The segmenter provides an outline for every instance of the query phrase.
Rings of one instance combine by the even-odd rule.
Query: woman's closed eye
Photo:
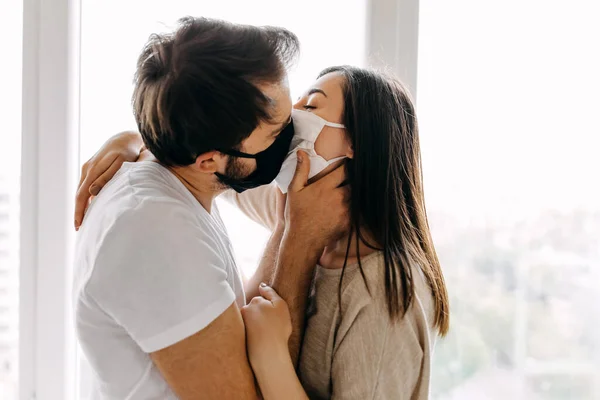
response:
[[[307,110],[317,109],[316,108],[316,107],[311,105],[304,105],[303,108]]]

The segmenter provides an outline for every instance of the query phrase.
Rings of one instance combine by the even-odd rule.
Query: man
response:
[[[290,122],[291,103],[285,67],[297,56],[298,39],[287,30],[235,25],[220,21],[186,18],[174,34],[153,36],[139,58],[133,99],[135,116],[145,145],[158,161],[126,164],[90,206],[80,230],[75,260],[74,287],[76,325],[79,341],[95,373],[96,397],[111,399],[256,399],[257,392],[246,354],[244,328],[239,309],[257,292],[258,282],[270,280],[272,272],[277,269],[272,285],[289,304],[294,332],[290,341],[290,355],[296,360],[300,341],[306,296],[313,269],[326,243],[344,228],[344,192],[339,187],[343,179],[341,168],[314,184],[307,186],[308,160],[300,164],[291,190],[288,195],[278,257],[266,257],[245,293],[226,232],[213,200],[229,186],[238,192],[270,182],[275,177],[288,150],[293,131]]]

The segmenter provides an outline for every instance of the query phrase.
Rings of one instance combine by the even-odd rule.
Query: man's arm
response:
[[[310,286],[315,267],[321,252],[310,240],[304,240],[294,232],[285,230],[283,226],[279,226],[273,233],[266,247],[260,264],[254,275],[248,280],[246,293],[248,301],[260,295],[258,289],[261,282],[269,283],[288,304],[292,321],[293,330],[289,342],[289,350],[293,364],[297,365],[304,324],[304,315]]]
[[[205,328],[197,333],[167,348],[151,353],[151,358],[169,385],[181,400],[193,399],[258,399],[254,377],[247,358],[244,326],[238,306],[234,303]]]
[[[255,214],[260,216],[260,219],[269,219],[273,221],[271,236],[266,246],[262,257],[258,267],[254,274],[245,283],[245,289],[247,301],[260,295],[258,288],[261,282],[271,284],[273,280],[275,273],[279,251],[285,229],[285,218],[284,214],[285,210],[286,196],[276,187],[271,185],[262,191],[260,195],[256,196],[248,196],[246,200],[241,203],[238,203],[240,208],[246,215],[251,216],[247,209],[250,207],[255,210]]]
[[[292,323],[292,332],[288,345],[293,365],[297,365],[304,328],[305,312],[309,289],[316,265],[326,245],[334,241],[347,232],[349,220],[347,209],[348,192],[346,187],[340,187],[345,178],[344,166],[339,166],[333,171],[311,185],[307,185],[311,162],[304,152],[298,150],[298,163],[294,177],[289,188],[285,204],[285,226],[278,257],[272,286],[288,305]]]
[[[104,312],[118,322],[143,352],[149,355],[174,392],[182,399],[257,399],[256,389],[246,352],[245,330],[239,309],[235,302],[236,296],[227,279],[228,275],[217,239],[211,235],[211,230],[198,230],[194,212],[177,205],[148,202],[134,212],[122,214],[104,241],[96,261],[98,266],[86,288],[88,293]]]
[[[288,346],[293,365],[297,366],[304,329],[305,313],[309,290],[315,268],[322,250],[314,247],[310,241],[304,240],[292,231],[287,230],[284,234],[281,244],[277,265],[273,281],[271,285],[286,302],[289,308],[292,325],[292,333],[289,340]]]
[[[280,197],[284,196],[275,184],[271,184],[248,190],[242,193],[237,193],[231,189],[227,190],[218,197],[226,200],[226,201],[235,206],[245,215],[252,220],[270,231],[274,231],[277,226],[281,221],[278,219],[277,208],[277,204]]]
[[[248,281],[246,285],[246,292],[248,301],[260,295],[258,289],[261,282],[269,283],[287,303],[289,308],[292,321],[292,334],[289,341],[289,350],[294,367],[297,364],[304,327],[305,312],[308,294],[315,267],[322,252],[321,248],[310,238],[302,236],[298,230],[286,230],[283,225],[279,225],[269,239],[259,266],[256,272]]]
[[[273,280],[275,273],[280,247],[284,233],[284,225],[280,224],[273,232],[266,246],[258,268],[252,276],[245,283],[245,290],[247,302],[249,302],[251,299],[260,295],[258,290],[260,283],[264,282],[270,284]]]

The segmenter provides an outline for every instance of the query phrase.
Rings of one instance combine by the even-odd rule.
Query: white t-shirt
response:
[[[79,342],[94,371],[94,399],[177,399],[152,362],[148,354],[172,345],[200,331],[236,301],[241,308],[245,302],[242,280],[235,263],[231,245],[215,203],[210,215],[178,179],[169,170],[154,162],[126,163],[90,206],[78,235],[74,273],[74,311]]]

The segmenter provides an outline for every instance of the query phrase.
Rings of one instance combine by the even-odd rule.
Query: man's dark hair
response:
[[[183,166],[193,164],[198,155],[211,150],[236,148],[261,122],[271,120],[272,100],[263,94],[256,85],[279,83],[284,77],[287,69],[295,60],[299,52],[299,41],[293,33],[282,28],[241,25],[213,19],[185,17],[179,21],[179,26],[173,33],[152,35],[138,59],[133,98],[133,106],[137,125],[146,146],[165,165]]]

